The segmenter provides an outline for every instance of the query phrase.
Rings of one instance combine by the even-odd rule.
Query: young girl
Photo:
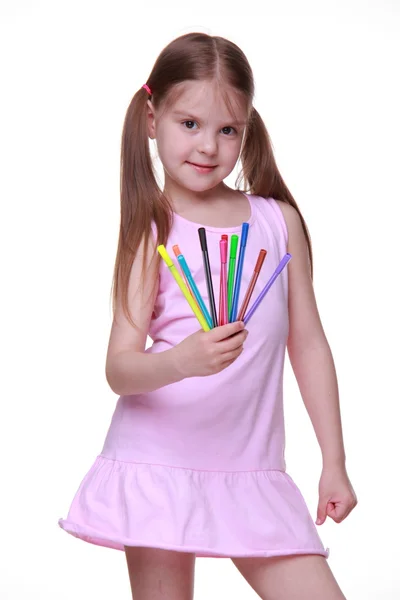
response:
[[[277,167],[265,125],[252,103],[254,90],[252,71],[242,51],[229,40],[194,32],[176,39],[161,52],[146,84],[136,92],[127,111],[122,138],[121,183],[121,222],[114,281],[114,314],[105,369],[110,387],[119,397],[103,449],[80,486],[66,520],[60,520],[61,527],[73,535],[91,543],[125,551],[134,600],[188,600],[193,598],[195,556],[230,557],[257,594],[267,600],[338,600],[344,598],[327,564],[328,551],[324,548],[299,489],[285,471],[282,383],[286,347],[322,452],[323,467],[319,488],[318,525],[328,516],[340,523],[356,505],[356,498],[346,472],[337,385],[333,360],[318,314],[313,290],[311,245],[305,222]],[[163,243],[171,257],[176,244],[185,257],[203,299],[209,299],[198,230],[205,227],[217,306],[220,280],[220,236],[239,234],[245,221],[249,227],[239,307],[251,278],[261,248],[268,252],[252,297],[257,297],[287,251],[293,256],[247,325],[239,321],[203,330],[156,249]],[[149,138],[155,140],[165,176],[163,191],[157,184],[149,148]],[[240,158],[246,193],[223,183]],[[154,343],[145,351],[147,334]]]

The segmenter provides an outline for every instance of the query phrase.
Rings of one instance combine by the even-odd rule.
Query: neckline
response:
[[[207,231],[218,233],[223,232],[232,233],[236,232],[240,232],[242,229],[242,224],[237,226],[229,227],[215,227],[195,222],[187,219],[178,214],[173,211],[173,215],[174,219],[176,219],[194,227],[199,228],[203,227]],[[240,190],[236,190],[247,198],[250,208],[250,216],[248,220],[244,222],[250,226],[253,224],[255,216],[253,202],[250,195]]]

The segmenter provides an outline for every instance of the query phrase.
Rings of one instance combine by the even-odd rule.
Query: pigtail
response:
[[[255,195],[267,198],[271,197],[286,202],[295,208],[299,215],[308,246],[311,279],[313,276],[313,260],[311,240],[307,225],[295,200],[285,183],[277,167],[269,134],[263,120],[257,111],[253,106],[241,153],[242,170],[236,183],[238,188],[243,181],[245,190]]]
[[[156,245],[165,244],[169,234],[171,215],[169,203],[160,190],[156,180],[150,152],[147,125],[147,101],[149,97],[148,92],[142,87],[133,97],[126,114],[122,132],[120,166],[120,225],[118,245],[113,278],[113,308],[114,314],[117,304],[117,299],[121,298],[122,308],[129,321],[134,326],[128,303],[128,291],[129,281],[132,265],[142,240],[144,241],[143,270],[147,260],[149,238],[152,234],[152,221],[154,221],[157,229],[157,241]],[[159,262],[159,256],[152,257]]]

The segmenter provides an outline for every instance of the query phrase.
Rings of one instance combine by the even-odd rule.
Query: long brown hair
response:
[[[236,182],[236,187],[243,183],[242,191],[267,198],[272,197],[290,204],[299,214],[308,246],[311,276],[313,276],[313,262],[310,236],[304,219],[292,195],[284,182],[276,164],[269,135],[263,120],[252,105],[254,93],[253,73],[245,55],[237,45],[227,39],[202,33],[190,33],[177,38],[163,49],[156,61],[147,82],[152,93],[151,100],[156,109],[163,103],[172,101],[174,87],[188,80],[214,80],[218,84],[224,84],[240,92],[245,98],[249,107],[249,119],[240,156],[242,170]],[[152,233],[151,226],[153,221],[157,231],[156,245],[166,244],[172,223],[172,209],[168,200],[158,186],[150,153],[147,124],[147,101],[150,95],[141,87],[133,97],[127,110],[123,127],[121,149],[121,177],[120,182],[121,206],[119,238],[113,278],[113,308],[114,314],[119,297],[124,313],[134,326],[128,303],[128,286],[132,265],[142,241],[144,245],[143,267],[146,263],[149,238]],[[159,257],[157,252],[154,258],[158,265]]]

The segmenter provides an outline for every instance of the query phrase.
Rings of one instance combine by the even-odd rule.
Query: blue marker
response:
[[[244,262],[244,258],[247,241],[249,227],[249,223],[243,223],[242,227],[240,243],[240,248],[238,262],[236,275],[234,291],[230,316],[230,322],[234,322],[236,320],[238,308],[242,274]]]
[[[182,254],[181,254],[176,257],[183,271],[192,291],[201,310],[205,318],[210,329],[213,328],[212,320],[208,310],[202,298],[188,266],[184,257]]]

